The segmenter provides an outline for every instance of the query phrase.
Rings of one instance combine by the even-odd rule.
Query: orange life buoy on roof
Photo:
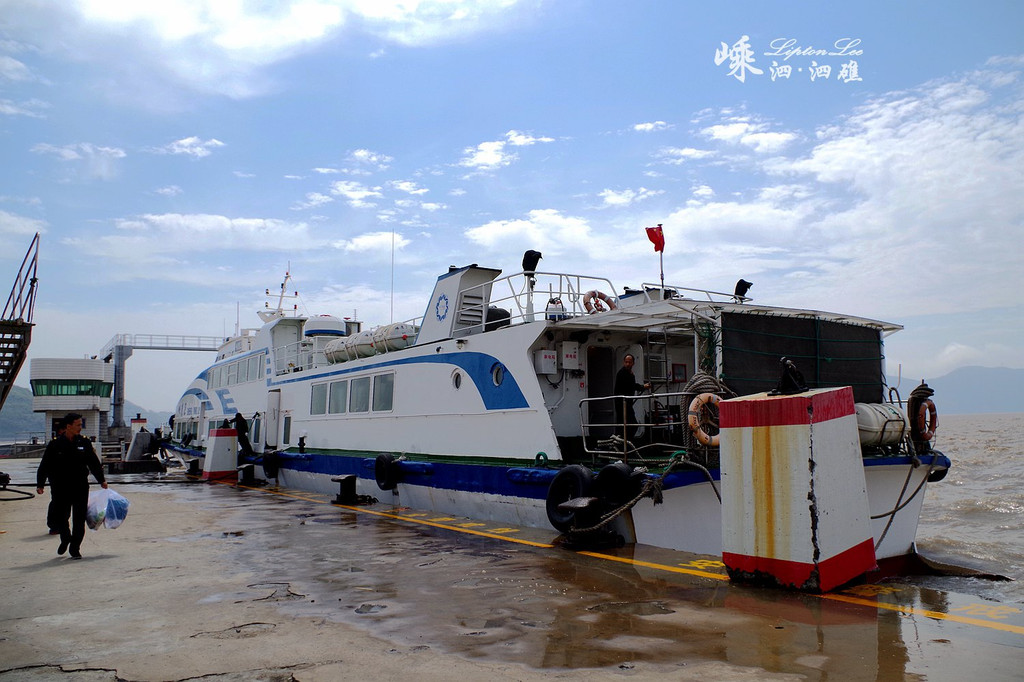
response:
[[[613,300],[603,292],[595,290],[590,290],[583,296],[583,304],[587,312],[591,314],[597,312],[601,312],[605,310],[602,302],[608,306],[608,310],[615,310],[616,306]]]
[[[702,428],[700,421],[700,412],[702,407],[706,405],[712,405],[717,406],[720,401],[719,396],[711,393],[701,393],[694,398],[689,405],[688,414],[688,423],[689,427],[698,441],[703,445],[713,447],[718,447],[720,439],[718,434],[711,436]]]
[[[931,399],[925,399],[919,406],[917,417],[917,430],[922,441],[930,441],[934,435],[938,425],[937,412],[936,407]]]

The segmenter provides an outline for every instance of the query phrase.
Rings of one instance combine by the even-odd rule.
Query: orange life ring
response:
[[[917,417],[917,429],[920,435],[922,441],[930,441],[934,435],[938,425],[937,412],[936,407],[931,399],[925,399],[919,406]]]
[[[583,300],[583,304],[588,314],[592,314],[596,312],[603,312],[605,309],[601,302],[607,304],[609,310],[615,310],[616,306],[613,300],[603,292],[595,290],[590,290],[584,294]]]
[[[701,408],[705,405],[712,405],[717,406],[720,401],[719,396],[711,393],[701,393],[694,398],[689,405],[688,414],[688,423],[689,427],[699,442],[703,445],[713,447],[718,447],[720,441],[719,434],[712,436],[707,433],[701,426],[699,418]]]

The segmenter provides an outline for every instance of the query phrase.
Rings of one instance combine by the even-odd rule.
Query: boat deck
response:
[[[0,576],[5,595],[0,623],[0,680],[93,679],[97,680],[274,679],[317,680],[415,677],[421,680],[449,680],[462,674],[480,679],[621,679],[623,675],[672,675],[672,679],[966,679],[983,669],[987,680],[1018,679],[1024,664],[1024,608],[902,581],[854,586],[821,596],[729,584],[717,559],[639,546],[597,551],[573,551],[557,545],[555,533],[394,507],[383,501],[367,506],[337,506],[329,496],[274,488],[198,483],[173,473],[111,476],[111,486],[132,502],[126,522],[116,530],[87,531],[82,562],[55,555],[57,540],[45,531],[46,496],[0,503]],[[36,460],[0,460],[18,490],[33,489]]]

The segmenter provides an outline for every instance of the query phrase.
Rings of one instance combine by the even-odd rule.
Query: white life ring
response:
[[[701,393],[694,398],[689,405],[688,416],[688,423],[689,427],[700,444],[712,447],[718,447],[720,440],[719,434],[709,435],[701,425],[700,412],[705,405],[713,405],[717,407],[720,401],[719,396],[711,393]]]
[[[602,302],[608,306],[608,310],[615,310],[616,306],[613,300],[603,292],[595,290],[591,290],[586,292],[583,298],[583,304],[588,314],[592,314],[596,312],[603,312],[605,308]]]

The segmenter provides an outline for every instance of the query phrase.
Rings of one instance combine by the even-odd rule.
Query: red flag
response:
[[[663,252],[665,243],[664,236],[661,223],[654,227],[649,227],[645,228],[649,239],[654,245],[656,252]]]

